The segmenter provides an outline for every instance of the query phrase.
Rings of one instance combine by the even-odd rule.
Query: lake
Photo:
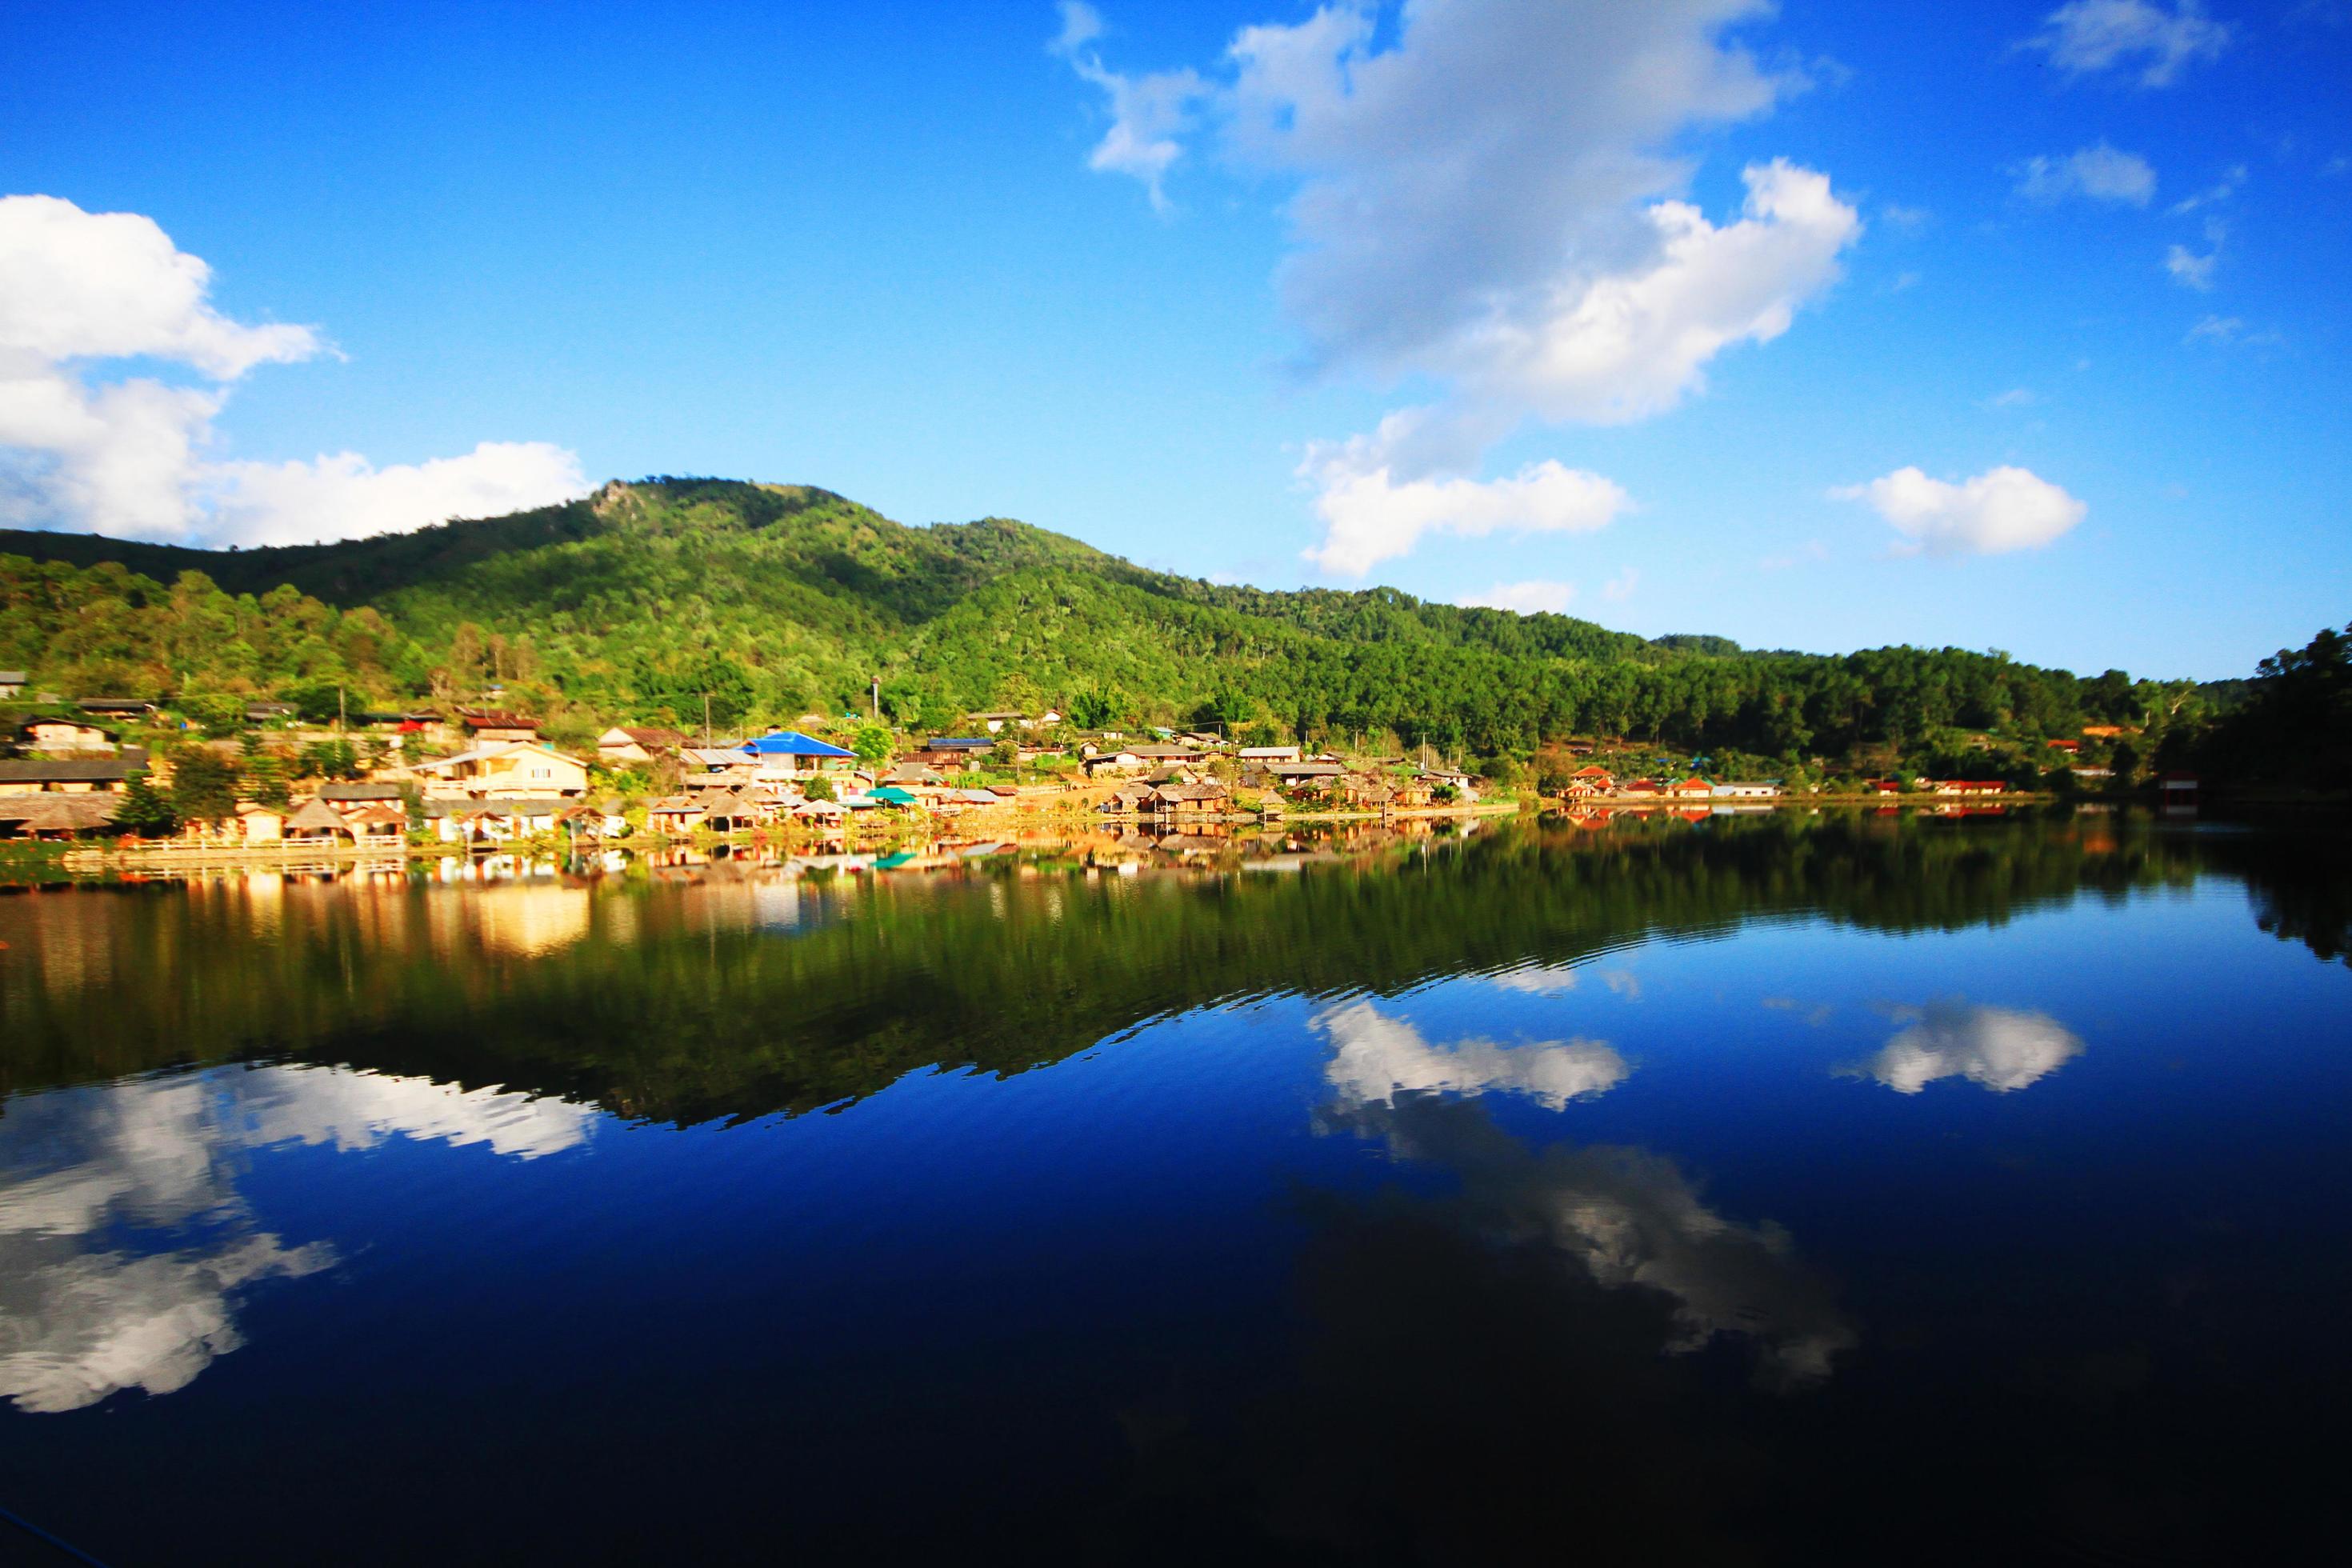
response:
[[[2252,1561],[2337,1512],[2352,1260],[2352,859],[2336,834],[2073,815],[1948,817],[1790,812],[1076,846],[945,846],[888,857],[238,876],[0,895],[0,1504],[107,1563],[863,1561],[1522,1563],[1634,1551],[1649,1562]]]

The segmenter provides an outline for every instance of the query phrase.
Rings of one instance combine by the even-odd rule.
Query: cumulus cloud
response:
[[[1864,484],[1832,489],[1832,499],[1863,500],[1910,541],[1906,550],[1937,555],[1994,553],[2044,547],[2074,528],[2087,512],[2086,504],[2022,467],[2001,466],[1958,483],[1933,479],[1915,466],[1902,468]]]
[[[277,465],[213,459],[214,425],[233,384],[258,366],[312,359],[326,346],[310,326],[237,323],[210,303],[211,268],[178,247],[152,219],[138,214],[93,214],[55,196],[0,196],[0,523],[226,543],[268,543],[357,535],[559,500],[583,489],[576,458],[544,444],[486,443],[467,456],[377,470],[353,453]],[[179,379],[141,374],[98,380],[94,368],[120,361],[147,362]]]
[[[1468,595],[1457,602],[1465,607],[1484,607],[1526,614],[1545,613],[1564,614],[1574,597],[1575,586],[1570,583],[1538,579],[1532,579],[1513,583],[1497,582],[1483,594]]]
[[[2191,63],[2217,58],[2231,42],[2231,27],[2209,17],[2196,0],[2071,0],[2046,16],[2042,28],[2020,47],[2045,53],[2053,66],[2072,76],[2095,75],[2113,69],[2137,70],[2139,86],[2154,88],[2168,85]]]
[[[79,1409],[131,1388],[156,1396],[180,1389],[243,1342],[235,1319],[239,1294],[267,1279],[310,1276],[334,1266],[335,1251],[324,1242],[291,1247],[263,1226],[236,1185],[249,1151],[296,1142],[363,1151],[392,1136],[485,1145],[493,1152],[526,1159],[584,1142],[596,1113],[583,1108],[495,1089],[466,1090],[425,1079],[321,1068],[271,1065],[19,1097],[0,1121],[0,1396],[32,1413]]]
[[[1497,1093],[1522,1096],[1553,1109],[1608,1091],[1631,1073],[1633,1066],[1605,1042],[1579,1038],[1504,1046],[1481,1037],[1433,1046],[1411,1022],[1385,1014],[1365,1000],[1322,1010],[1309,1022],[1334,1047],[1325,1074],[1345,1107],[1392,1105],[1400,1096],[1435,1093],[1466,1096]]]
[[[483,442],[464,456],[377,468],[355,452],[324,455],[308,462],[215,464],[207,468],[205,489],[212,502],[209,533],[215,541],[249,546],[300,542],[322,537],[358,537],[408,529],[453,518],[487,517],[532,508],[581,493],[587,486],[576,454],[548,443]]]
[[[1408,554],[1429,533],[1479,538],[1495,533],[1582,532],[1603,527],[1632,503],[1625,490],[1606,478],[1549,459],[1526,466],[1512,476],[1484,482],[1463,478],[1399,478],[1396,450],[1376,435],[1339,444],[1312,443],[1298,473],[1318,489],[1314,508],[1325,529],[1322,540],[1305,557],[1328,573],[1360,577],[1382,561]]]
[[[2103,142],[2063,156],[2035,156],[2016,168],[2018,194],[2034,201],[2050,204],[2072,197],[2140,206],[2147,205],[2158,184],[2153,167],[2139,154],[2122,152]]]
[[[2084,1050],[2084,1041],[2045,1014],[1987,1006],[1935,1003],[1923,1010],[1910,1026],[1888,1040],[1862,1071],[1901,1094],[1916,1094],[1936,1079],[1959,1078],[1999,1094],[2021,1089],[2053,1073]]]
[[[1500,504],[1475,483],[1484,451],[1525,420],[1609,424],[1651,417],[1702,388],[1707,364],[1727,348],[1780,337],[1800,308],[1829,288],[1862,222],[1821,174],[1778,160],[1749,166],[1740,213],[1719,224],[1682,195],[1693,169],[1671,147],[1691,127],[1752,117],[1802,84],[1763,69],[1730,30],[1769,11],[1760,0],[1660,0],[1636,6],[1595,0],[1421,0],[1398,11],[1392,27],[1372,4],[1326,4],[1300,22],[1243,27],[1200,100],[1229,166],[1286,185],[1290,247],[1276,284],[1310,368],[1380,378],[1433,377],[1450,395],[1428,424],[1451,427],[1458,438],[1328,470],[1322,539],[1306,557],[1328,571],[1350,572],[1363,553],[1333,534],[1332,516],[1360,513],[1328,493],[1384,468],[1386,488],[1466,482],[1449,503]]]

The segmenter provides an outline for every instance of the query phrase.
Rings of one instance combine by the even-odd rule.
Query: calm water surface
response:
[[[270,876],[0,896],[0,1501],[110,1563],[866,1561],[1548,1563],[1633,1550],[1648,1562],[2254,1560],[2337,1515],[2352,1277],[2352,868],[2338,837],[2089,818],[1981,820],[1773,816],[1273,843],[934,854],[869,863],[494,869],[488,878]]]

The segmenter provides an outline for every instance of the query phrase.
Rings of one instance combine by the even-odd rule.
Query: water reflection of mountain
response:
[[[2254,879],[2284,908],[2292,859],[2217,861],[2216,840],[2093,822],[1970,824],[1784,815],[1704,826],[1631,822],[1597,833],[1559,825],[1350,849],[1339,839],[1290,845],[1292,875],[1234,875],[1262,851],[1224,841],[1203,869],[1090,863],[1083,851],[957,858],[944,869],[874,873],[716,863],[639,876],[552,881],[537,889],[468,892],[411,881],[215,880],[184,887],[50,892],[0,899],[0,1089],[84,1081],[176,1063],[287,1056],[590,1100],[622,1113],[688,1121],[814,1109],[872,1093],[908,1071],[936,1064],[1007,1073],[1061,1058],[1158,1015],[1268,992],[1394,992],[1449,973],[1560,973],[1585,956],[1653,934],[1725,930],[1743,921],[1811,914],[1882,931],[1994,925],[2054,900],[2184,883],[2215,864]]]

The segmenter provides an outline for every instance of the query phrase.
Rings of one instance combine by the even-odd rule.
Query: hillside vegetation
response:
[[[2085,720],[2159,726],[2195,694],[2109,672],[2087,680],[1990,653],[1894,647],[1834,657],[1746,651],[1717,637],[1643,639],[1575,618],[1427,604],[1394,590],[1274,592],[1154,574],[1072,539],[1008,520],[908,528],[821,489],[667,478],[610,485],[575,503],[373,539],[244,552],[212,552],[49,533],[0,532],[0,661],[63,693],[287,698],[330,713],[338,686],[353,707],[470,699],[494,685],[564,731],[612,721],[700,723],[705,695],[722,727],[865,707],[868,679],[879,678],[886,714],[906,727],[950,728],[971,709],[1057,704],[1085,722],[1203,722],[1329,737],[1381,734],[1478,757],[1525,757],[1551,737],[1600,731],[1785,759],[1933,749],[1962,731],[2025,738],[2074,733]]]

